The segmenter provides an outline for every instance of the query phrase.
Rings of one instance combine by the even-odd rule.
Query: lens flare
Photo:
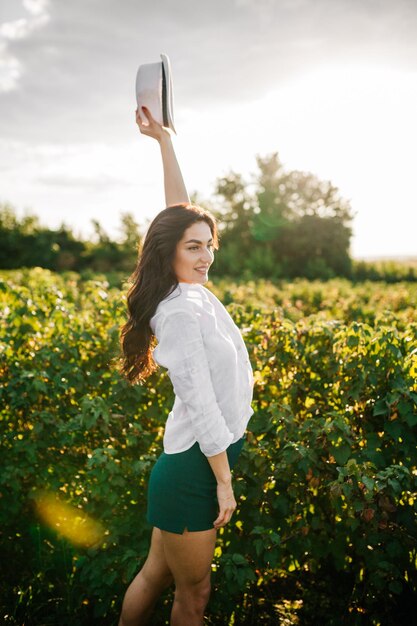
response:
[[[77,545],[90,547],[102,540],[105,534],[105,530],[100,522],[95,520],[85,513],[76,507],[67,503],[60,501],[54,493],[43,492],[35,496],[35,503],[37,512],[42,521],[48,526],[59,534],[70,540],[73,544]]]

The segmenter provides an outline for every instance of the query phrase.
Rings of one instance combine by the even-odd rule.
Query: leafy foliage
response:
[[[242,266],[246,277],[259,276],[274,279],[284,276],[288,277],[303,276],[310,278],[330,278],[337,275],[348,276],[351,269],[349,250],[351,231],[349,224],[353,216],[349,203],[341,198],[339,190],[328,181],[321,181],[312,174],[298,171],[286,171],[276,152],[263,158],[257,157],[258,172],[252,185],[247,184],[240,175],[232,172],[217,181],[216,194],[221,200],[221,207],[218,212],[224,225],[222,233],[222,254],[219,260],[220,275],[225,273],[235,278],[242,276]]]
[[[325,626],[412,623],[410,615],[417,596],[416,541],[417,326],[415,316],[417,290],[402,283],[389,289],[383,284],[353,286],[345,281],[235,284],[220,281],[208,287],[220,297],[243,332],[255,373],[254,414],[249,424],[248,440],[233,474],[238,507],[230,524],[220,532],[213,567],[214,590],[208,609],[208,624],[298,624],[302,626]],[[81,281],[73,271],[62,275],[38,268],[3,272],[0,287],[1,311],[1,356],[0,423],[2,440],[1,507],[0,517],[2,572],[0,591],[5,624],[115,624],[126,587],[146,558],[151,528],[145,523],[146,489],[150,471],[162,447],[163,427],[173,399],[172,385],[162,369],[143,386],[129,386],[116,372],[119,328],[125,317],[125,291],[109,285],[103,277]],[[70,508],[67,522],[86,515],[104,530],[95,543],[80,529],[78,542],[65,535],[63,526],[47,525],[37,505],[45,491]],[[167,591],[158,605],[153,624],[167,624],[172,591]]]
[[[11,204],[0,204],[0,269],[16,269],[22,267],[40,267],[57,271],[82,271],[88,269],[98,272],[115,270],[130,271],[136,260],[138,243],[141,238],[138,226],[130,213],[121,213],[121,226],[122,236],[120,241],[112,241],[97,221],[93,220],[96,241],[77,240],[69,227],[63,224],[55,231],[41,225],[35,214],[27,214],[19,220]]]

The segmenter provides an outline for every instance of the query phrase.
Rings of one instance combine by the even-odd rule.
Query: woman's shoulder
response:
[[[176,314],[183,312],[198,316],[201,311],[204,307],[208,297],[203,293],[202,285],[195,283],[179,283],[158,305],[153,318],[158,315],[164,317]]]
[[[178,308],[184,308],[192,311],[195,307],[202,307],[204,300],[204,295],[201,288],[201,285],[192,283],[179,283],[170,294],[160,302],[160,307],[167,313],[175,310]]]

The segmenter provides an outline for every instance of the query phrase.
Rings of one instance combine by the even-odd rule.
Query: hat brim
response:
[[[174,125],[173,113],[174,105],[173,94],[172,73],[169,59],[167,55],[163,53],[161,53],[163,76],[165,79],[164,91],[162,104],[165,111],[164,120],[164,124],[171,128],[176,135],[176,131]]]

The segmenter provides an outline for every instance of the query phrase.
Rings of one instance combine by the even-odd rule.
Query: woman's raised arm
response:
[[[169,130],[160,125],[152,116],[150,112],[146,107],[142,107],[143,111],[149,123],[145,124],[140,116],[138,109],[136,111],[136,121],[139,127],[140,132],[156,139],[160,146],[163,165],[165,197],[166,206],[173,205],[184,202],[189,203],[190,199],[186,189],[180,168],[176,157]]]

